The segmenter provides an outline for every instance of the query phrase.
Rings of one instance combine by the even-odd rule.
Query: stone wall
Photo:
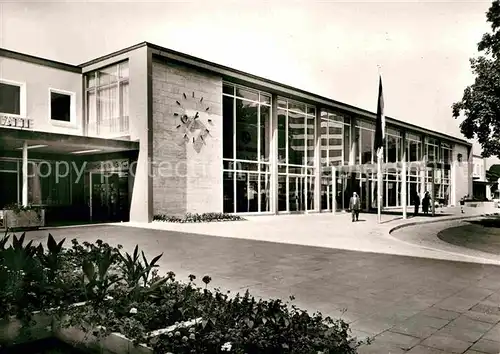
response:
[[[153,58],[152,72],[153,80],[153,150],[152,154],[153,168],[153,214],[183,215],[187,212],[222,212],[222,78],[157,58]]]

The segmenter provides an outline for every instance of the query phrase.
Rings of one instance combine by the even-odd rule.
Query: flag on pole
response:
[[[385,147],[385,124],[384,103],[382,81],[381,75],[379,77],[379,85],[378,104],[377,111],[376,126],[374,144],[374,150],[377,154],[377,156],[382,156],[384,145]]]
[[[385,143],[385,125],[384,104],[382,82],[381,74],[379,77],[379,87],[378,102],[376,124],[374,144],[374,149],[377,155],[377,206],[378,222],[381,223],[381,213],[383,197],[383,193],[382,186],[383,182],[382,173],[382,169],[383,155]]]

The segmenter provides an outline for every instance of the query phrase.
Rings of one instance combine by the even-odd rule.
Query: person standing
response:
[[[423,199],[422,200],[422,210],[425,215],[427,215],[429,211],[430,201],[430,195],[428,191],[425,194]]]
[[[360,199],[356,192],[354,192],[353,195],[350,200],[349,207],[351,211],[352,215],[352,222],[360,220],[359,219],[360,203]]]
[[[417,192],[415,192],[413,196],[414,208],[415,208],[414,212],[414,216],[417,216],[419,211],[420,202],[420,198]]]

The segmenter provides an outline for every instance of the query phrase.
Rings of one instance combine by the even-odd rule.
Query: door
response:
[[[2,171],[0,174],[0,209],[10,204],[16,204],[18,201],[18,183],[17,176],[18,176],[16,172],[6,172]]]
[[[91,217],[91,221],[95,222],[118,221],[127,221],[129,209],[128,204],[128,179],[126,174],[112,173],[114,174],[90,173],[91,189],[91,209],[90,213]]]

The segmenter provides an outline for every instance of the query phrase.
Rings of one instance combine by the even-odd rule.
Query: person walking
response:
[[[353,195],[350,200],[349,207],[351,211],[352,217],[352,222],[360,220],[359,219],[360,203],[360,199],[357,194],[358,193],[354,192]]]
[[[420,198],[417,192],[415,192],[413,196],[414,208],[415,208],[414,212],[414,216],[417,216],[419,211],[420,202]]]

